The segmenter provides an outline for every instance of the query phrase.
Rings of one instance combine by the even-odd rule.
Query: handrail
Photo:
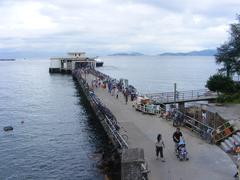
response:
[[[193,128],[199,131],[196,131],[200,133],[200,135],[201,135],[207,132],[207,130],[209,130],[210,128],[211,132],[215,129],[207,125],[202,122],[195,119],[191,117],[176,109],[175,110],[176,113],[180,113],[184,115],[183,121],[185,124],[189,124],[191,127],[195,127]],[[161,104],[164,108],[165,106],[165,109],[160,106],[160,109],[165,111],[166,110],[166,106],[165,104]],[[197,126],[193,123],[196,123],[201,126],[202,126],[202,128],[198,126]]]
[[[174,102],[176,98],[176,101],[181,101],[195,99],[201,99],[205,97],[207,98],[208,97],[214,96],[217,94],[207,89],[201,89],[199,90],[181,91],[177,91],[177,92],[175,95],[174,92],[167,92],[157,93],[145,94],[145,96],[149,97],[151,99],[156,102],[161,103],[161,102],[163,103]]]
[[[106,116],[106,121],[109,128],[112,133],[113,137],[114,136],[121,148],[127,149],[128,147],[128,145],[124,138],[122,136],[115,127],[111,121],[106,115],[105,118]]]
[[[196,92],[207,92],[210,90],[206,89],[196,89],[194,90],[190,90],[182,91],[178,91],[176,92],[181,93]],[[152,95],[155,96],[153,95],[164,94],[169,94],[169,95],[173,94],[174,96],[174,92],[169,91],[167,92],[153,93],[148,93],[145,95]]]
[[[184,116],[202,125],[203,126],[204,126],[209,129],[213,129],[213,128],[203,123],[202,122],[195,119],[187,115]]]

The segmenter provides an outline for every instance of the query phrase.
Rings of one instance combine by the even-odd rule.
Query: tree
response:
[[[233,80],[229,77],[225,76],[222,74],[216,74],[212,76],[211,75],[208,81],[207,82],[206,87],[210,90],[218,93],[219,95],[219,92],[224,93],[233,93],[235,90],[235,85]]]
[[[230,40],[229,40],[232,45],[234,48],[234,52],[236,57],[240,57],[240,15],[238,15],[237,18],[238,22],[236,23],[231,24],[230,27]]]
[[[234,72],[238,74],[239,76],[240,72],[240,15],[238,15],[237,18],[238,22],[236,23],[231,24],[230,33],[231,37],[230,40],[231,45],[232,43],[233,49],[233,55],[235,58],[234,68]]]
[[[217,65],[218,64],[223,64],[223,68],[222,68],[218,71],[222,72],[226,72],[226,76],[229,77],[233,74],[235,73],[235,59],[233,50],[234,48],[228,43],[224,43],[221,47],[217,48],[217,52],[215,56]]]
[[[240,15],[238,15],[237,18],[238,22],[230,25],[230,36],[229,40],[222,45],[218,48],[217,47],[217,52],[215,56],[217,65],[218,64],[223,64],[223,68],[222,68],[218,71],[226,73],[227,77],[229,77],[236,73],[240,74],[240,60],[239,62],[240,54]]]

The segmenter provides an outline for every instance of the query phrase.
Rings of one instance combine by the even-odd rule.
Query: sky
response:
[[[195,50],[210,49],[214,49],[228,39],[229,24],[236,21],[236,16],[240,11],[240,0],[203,0],[199,1],[187,0],[91,0],[0,0],[0,53],[13,52],[32,53],[39,54],[46,53],[50,54],[65,53],[69,51],[84,51],[92,55],[103,55],[121,52],[140,52],[151,55],[166,52],[185,52]]]

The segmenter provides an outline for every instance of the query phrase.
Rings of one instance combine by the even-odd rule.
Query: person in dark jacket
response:
[[[180,143],[180,138],[183,138],[182,132],[181,132],[179,127],[177,128],[176,129],[176,130],[173,134],[173,140],[175,144],[175,152],[177,149],[179,141]]]

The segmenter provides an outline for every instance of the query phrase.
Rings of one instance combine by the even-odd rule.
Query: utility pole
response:
[[[176,103],[177,91],[177,85],[178,84],[174,83],[174,103],[176,107]]]

